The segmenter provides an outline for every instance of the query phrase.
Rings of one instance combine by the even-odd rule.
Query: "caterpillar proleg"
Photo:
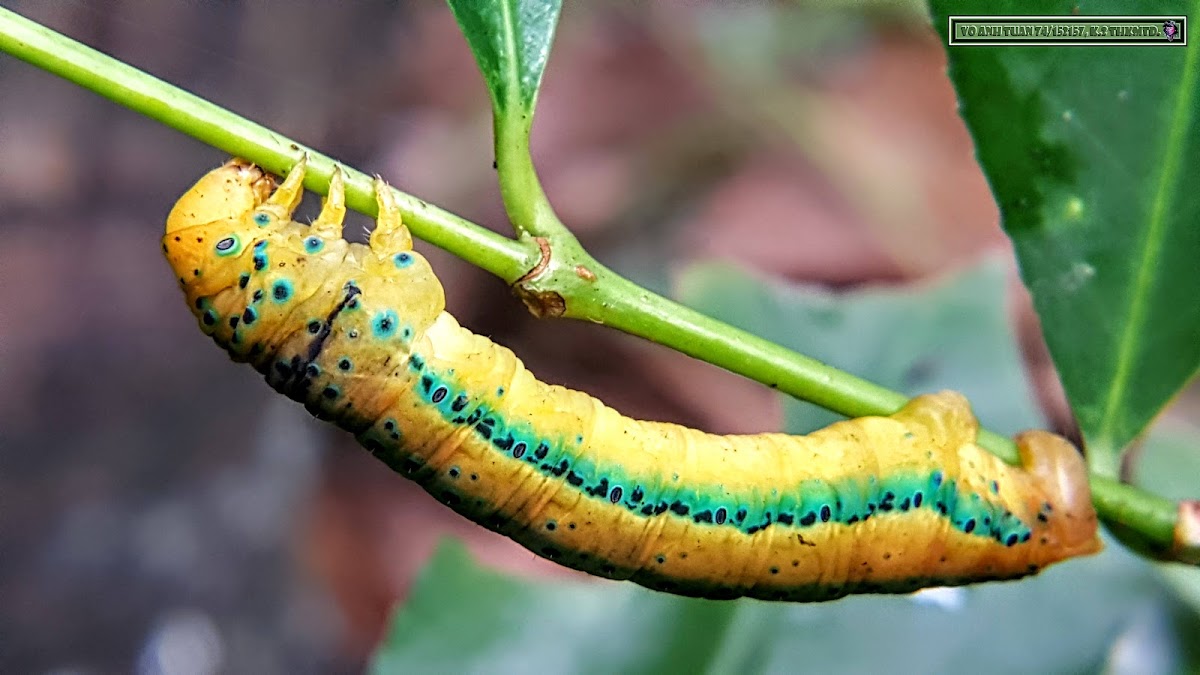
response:
[[[923,587],[1022,577],[1060,560],[1100,550],[1084,464],[1071,443],[1048,432],[1028,431],[1017,438],[1022,465],[1010,467],[975,444],[978,425],[964,396],[951,392],[920,396],[894,415],[842,421],[803,437],[774,433],[722,437],[672,424],[630,420],[588,395],[538,381],[511,351],[469,331],[444,311],[443,288],[424,258],[411,250],[411,238],[383,181],[376,182],[380,218],[367,246],[342,240],[343,182],[336,172],[320,214],[309,227],[290,220],[302,194],[303,161],[278,186],[255,166],[235,160],[207,174],[179,200],[167,219],[163,249],[202,328],[237,361],[252,363],[275,389],[352,433],[374,455],[467,518],[510,537],[540,556],[597,575],[684,595],[802,601],[832,599],[851,593],[911,591]]]

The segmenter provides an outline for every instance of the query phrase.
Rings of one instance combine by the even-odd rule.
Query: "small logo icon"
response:
[[[1163,23],[1163,34],[1169,42],[1172,42],[1179,37],[1179,31],[1178,24],[1173,20],[1169,20]]]

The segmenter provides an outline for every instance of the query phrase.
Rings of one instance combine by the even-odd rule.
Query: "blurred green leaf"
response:
[[[1141,448],[1134,456],[1133,483],[1171,499],[1200,499],[1200,428],[1166,422],[1152,431]],[[1200,613],[1200,569],[1179,564],[1162,564],[1160,570],[1168,581],[1196,611]]]
[[[1026,286],[1032,292],[1043,330],[1084,435],[1096,470],[1115,474],[1121,451],[1200,368],[1200,305],[1195,296],[1200,284],[1200,192],[1189,183],[1200,173],[1200,50],[1188,47],[948,47],[949,69],[980,159],[1001,208],[1004,226],[1014,243]],[[946,40],[947,14],[1106,14],[1200,13],[1200,2],[1141,2],[1135,6],[1115,0],[1034,2],[1010,0],[934,0],[933,24]]]
[[[992,260],[957,277],[914,291],[883,288],[838,294],[761,281],[732,266],[721,264],[694,265],[681,278],[678,286],[682,300],[698,310],[878,384],[913,395],[949,388],[965,393],[986,427],[1008,434],[1038,425],[1039,416],[1029,398],[1030,392],[1005,307],[1005,270],[1000,260]],[[786,431],[803,434],[837,420],[838,415],[785,396]]]
[[[498,114],[526,115],[531,118],[561,8],[561,0],[447,0],[453,12],[485,78]]]
[[[1062,564],[1026,581],[937,590],[912,596],[856,596],[832,603],[800,604],[701,601],[652,592],[628,583],[518,580],[477,567],[459,545],[442,548],[395,619],[373,665],[374,674],[440,672],[499,673],[665,673],[922,672],[927,673],[1096,672],[1117,656],[1163,665],[1162,672],[1185,670],[1185,637],[1197,624],[1181,610],[1150,565],[1112,544],[1104,554]],[[769,333],[784,318],[802,335],[785,336],[794,344],[812,336],[838,346],[838,353],[872,358],[885,373],[909,373],[914,362],[906,348],[925,355],[937,339],[948,358],[933,353],[932,374],[912,378],[911,382],[955,381],[971,384],[979,414],[1025,425],[1031,415],[1015,350],[979,333],[1008,335],[992,325],[1003,317],[1002,272],[993,264],[930,289],[830,296],[759,282],[732,268],[706,265],[685,275],[683,300],[695,306],[715,307],[751,328]],[[947,324],[932,338],[925,322],[958,313],[966,327]],[[872,308],[886,316],[872,321],[865,316]]]

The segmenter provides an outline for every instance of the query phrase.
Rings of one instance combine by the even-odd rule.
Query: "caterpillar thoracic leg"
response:
[[[341,175],[336,173],[322,211],[310,228],[289,220],[301,196],[305,164],[299,163],[276,191],[261,170],[236,160],[209,173],[181,198],[168,217],[163,247],[202,329],[237,360],[250,362],[281,392],[351,432],[376,456],[468,518],[511,537],[541,556],[600,576],[631,580],[658,590],[717,598],[828,599],[856,592],[903,592],[926,586],[1020,577],[1066,558],[1099,550],[1084,464],[1071,443],[1046,432],[1030,432],[1018,438],[1023,464],[1009,467],[976,445],[977,423],[965,398],[951,391],[917,398],[895,415],[847,420],[808,435],[715,436],[681,426],[628,419],[584,393],[542,383],[529,373],[511,351],[465,329],[444,311],[443,289],[424,258],[411,250],[411,238],[388,189],[378,180],[379,221],[367,247],[340,239],[344,208]]]

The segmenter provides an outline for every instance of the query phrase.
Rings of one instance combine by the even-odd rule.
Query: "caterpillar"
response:
[[[467,518],[513,539],[539,556],[588,573],[682,595],[798,601],[830,600],[852,593],[901,593],[924,587],[1023,577],[1060,560],[1100,550],[1082,457],[1066,439],[1034,430],[1017,437],[1021,466],[1008,466],[975,443],[978,424],[966,399],[955,391],[919,396],[894,415],[848,419],[802,437],[775,433],[721,437],[673,424],[630,420],[586,394],[538,381],[511,351],[463,328],[444,309],[444,290],[425,259],[417,254],[389,189],[377,178],[378,221],[366,245],[343,241],[344,183],[337,169],[317,218],[308,226],[290,220],[303,194],[304,160],[279,184],[253,164],[235,159],[207,174],[179,199],[166,220],[163,250],[201,327],[238,362],[252,363],[272,387],[353,434],[371,453]]]

